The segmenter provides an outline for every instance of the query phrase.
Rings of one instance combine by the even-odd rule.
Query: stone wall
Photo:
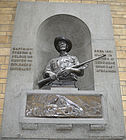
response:
[[[33,2],[38,1],[57,2],[67,2],[80,3],[105,4],[109,4],[110,6],[112,17],[114,33],[114,35],[116,46],[118,62],[119,71],[120,81],[121,92],[123,103],[123,105],[124,115],[126,119],[126,0],[0,0],[0,130],[1,128],[2,115],[3,109],[4,97],[6,85],[7,76],[7,72],[9,60],[10,50],[12,37],[14,21],[15,16],[16,12],[17,2],[20,1],[29,1]],[[125,123],[126,125],[126,120]]]

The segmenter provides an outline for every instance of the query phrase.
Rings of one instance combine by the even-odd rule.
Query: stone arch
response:
[[[54,41],[55,37],[59,36],[63,36],[71,40],[72,44],[72,49],[70,52],[71,55],[73,55],[77,56],[80,62],[82,62],[92,58],[92,53],[91,38],[91,34],[89,29],[87,25],[80,19],[74,16],[70,15],[62,14],[58,14],[60,15],[55,15],[48,18],[43,22],[40,25],[37,32],[36,41],[36,54],[37,52],[35,60],[36,68],[34,76],[34,88],[36,88],[37,83],[38,79],[41,79],[42,77],[42,72],[46,66],[49,60],[53,58],[58,56],[58,52],[55,50],[54,45]],[[85,70],[85,76],[80,78],[79,77],[78,85],[80,89],[83,89],[90,90],[94,89],[94,81],[93,66],[91,63],[88,69],[89,70]]]

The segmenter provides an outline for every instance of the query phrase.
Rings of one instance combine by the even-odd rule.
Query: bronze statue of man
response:
[[[75,65],[78,65],[79,63],[78,58],[76,56],[72,56],[67,53],[71,50],[72,46],[72,44],[70,40],[64,37],[56,37],[54,41],[54,45],[56,49],[60,54],[59,57],[51,59],[48,63],[43,74],[43,77],[44,79],[48,78],[52,79],[45,85],[48,85],[52,87],[62,86],[71,87],[76,87],[76,83],[78,76],[83,76],[84,74],[84,69],[87,67],[85,66],[78,68],[71,68]]]

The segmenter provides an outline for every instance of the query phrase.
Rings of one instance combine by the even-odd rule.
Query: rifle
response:
[[[88,60],[77,65],[72,66],[71,68],[78,68],[84,66],[84,65],[89,63],[95,60],[105,57],[107,55],[101,55],[101,56]],[[56,80],[57,79],[54,80],[50,78],[52,77],[47,77],[49,78],[46,78],[42,80],[38,81],[38,84],[39,88],[40,88],[47,84],[48,83],[50,83]],[[59,74],[58,72],[57,76]],[[62,70],[61,72],[63,72]],[[65,70],[65,69],[64,68],[64,70]]]

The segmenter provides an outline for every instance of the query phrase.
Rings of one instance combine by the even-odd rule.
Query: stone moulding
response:
[[[90,91],[81,91],[73,89],[69,90],[62,90],[56,89],[58,90],[51,89],[53,90],[30,90],[22,91],[21,94],[21,104],[20,122],[21,124],[25,124],[25,123],[29,124],[33,123],[44,124],[65,124],[63,123],[68,124],[106,124],[107,120],[107,113],[106,102],[105,97],[104,97],[102,92]],[[27,96],[30,95],[41,95],[45,94],[46,92],[46,95],[63,95],[80,96],[101,96],[102,112],[102,116],[104,117],[98,118],[92,117],[91,119],[90,117],[84,118],[57,118],[37,117],[27,117],[25,116],[25,112],[27,101]]]

